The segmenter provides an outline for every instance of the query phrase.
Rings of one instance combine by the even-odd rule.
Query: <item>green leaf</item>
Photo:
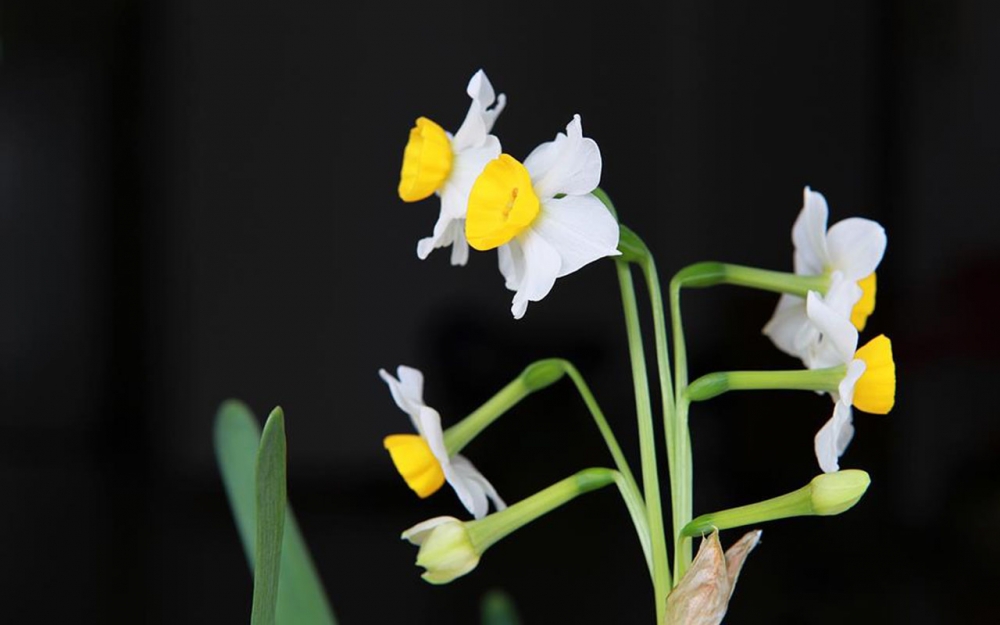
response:
[[[256,460],[256,516],[257,520],[254,577],[254,589],[252,606],[251,625],[274,625],[278,598],[279,578],[287,496],[286,487],[286,445],[283,413],[280,407],[274,409],[265,424]]]
[[[481,604],[482,625],[520,625],[521,622],[511,598],[506,592],[499,590],[491,590],[484,595]]]
[[[261,435],[256,419],[246,405],[236,400],[230,400],[223,403],[217,414],[214,432],[216,455],[225,488],[249,565],[253,570],[256,536],[256,503],[255,466]],[[275,622],[279,625],[336,625],[335,618],[291,508],[286,506]]]

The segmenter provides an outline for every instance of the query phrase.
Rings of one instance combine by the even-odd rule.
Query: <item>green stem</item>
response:
[[[792,273],[773,271],[738,265],[710,261],[696,263],[681,270],[675,277],[686,288],[701,288],[723,284],[727,284],[792,295],[805,298],[809,290],[825,294],[829,286],[830,279],[828,275],[803,276]]]
[[[676,550],[674,560],[674,580],[680,581],[692,560],[691,541],[683,539],[680,532],[691,519],[693,512],[693,464],[688,417],[689,402],[686,397],[686,389],[688,380],[686,350],[680,307],[680,289],[682,285],[679,274],[671,280],[669,290],[671,315],[673,326],[676,392],[675,423],[676,430],[674,440],[676,457],[675,468],[676,476],[672,482],[677,485],[673,495],[677,508],[673,529],[675,538]]]
[[[605,468],[590,468],[581,471],[501,511],[492,514],[480,520],[467,522],[466,527],[471,540],[477,551],[481,554],[498,541],[531,522],[585,493],[601,488],[615,481],[620,474],[616,471]]]
[[[633,523],[651,575],[652,569],[651,539],[645,506],[642,495],[631,469],[605,416],[584,378],[573,364],[565,359],[554,358],[536,361],[530,365],[514,380],[481,407],[444,433],[446,447],[451,455],[456,454],[498,418],[527,395],[547,387],[565,376],[569,377],[586,405],[614,461],[619,476],[616,481]]]
[[[635,292],[628,261],[616,259],[616,267],[620,284],[628,338],[637,413],[643,483],[653,557],[653,580],[656,605],[657,623],[663,623],[665,615],[665,601],[671,587],[671,580],[667,556],[656,456],[655,437],[647,373]]]
[[[450,456],[457,454],[480,433],[495,421],[532,392],[524,381],[523,373],[498,392],[484,404],[459,422],[448,428],[444,435],[446,449]]]
[[[653,564],[651,548],[651,539],[646,507],[643,501],[641,493],[627,461],[600,407],[582,376],[570,362],[561,360],[564,370],[573,382],[588,408],[611,454],[620,475],[617,481],[618,486],[631,518],[641,545],[651,577],[653,577]]]
[[[675,407],[669,356],[669,350],[662,292],[654,258],[648,248],[638,235],[625,226],[621,226],[621,237],[619,246],[624,258],[640,266],[643,271],[651,305],[654,328],[654,337],[659,377],[671,494],[671,508],[673,528],[679,527],[680,516],[679,499],[673,495],[678,490],[676,464],[677,460]]]
[[[710,399],[729,391],[762,390],[800,390],[836,392],[846,373],[846,365],[822,369],[781,371],[740,371],[716,372],[705,375],[691,383],[686,392],[687,398],[692,401],[702,401]]]

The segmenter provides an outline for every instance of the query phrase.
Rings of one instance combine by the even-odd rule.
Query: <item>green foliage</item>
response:
[[[520,625],[521,621],[511,598],[506,592],[499,590],[491,590],[484,595],[481,604],[481,621],[482,625]]]
[[[272,463],[280,446],[280,492],[285,493],[284,433],[283,418],[277,409],[266,426],[263,441],[257,421],[246,405],[239,401],[231,400],[222,404],[216,416],[214,439],[217,461],[234,518],[251,569],[255,570],[255,554],[257,550],[257,476],[262,473],[258,455],[270,457]],[[273,622],[279,625],[336,625],[336,620],[290,506],[284,505],[284,524],[280,551],[280,566],[273,568],[278,577]],[[275,528],[272,519],[265,521],[273,537]],[[257,585],[255,585],[255,609],[257,604]],[[275,487],[272,474],[270,489]]]

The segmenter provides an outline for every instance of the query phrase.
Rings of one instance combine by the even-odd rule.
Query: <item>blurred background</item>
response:
[[[673,1],[646,7],[617,3],[407,4],[252,1],[4,0],[0,12],[0,482],[7,503],[0,517],[0,603],[22,623],[246,623],[252,584],[214,463],[210,425],[222,399],[241,397],[261,416],[280,403],[288,417],[290,498],[342,623],[475,623],[479,596],[495,586],[510,591],[527,623],[648,623],[654,619],[648,577],[624,507],[613,489],[587,495],[491,549],[474,573],[445,588],[424,584],[400,531],[432,515],[464,514],[450,490],[421,502],[406,489],[382,448],[382,437],[410,427],[375,372],[404,363],[426,372],[426,400],[453,424],[538,357],[565,356],[583,371],[637,468],[636,426],[621,307],[612,263],[603,260],[561,281],[517,323],[492,254],[475,254],[466,269],[451,268],[445,251],[419,262],[414,247],[435,223],[437,202],[404,205],[395,194],[408,128],[422,114],[455,131],[467,110],[466,82],[481,67],[510,101],[495,129],[506,151],[521,158],[578,114],[605,157],[602,186],[655,253],[664,279],[691,261],[716,259],[787,271],[792,266],[791,230],[806,184],[827,195],[832,222],[856,214],[881,221],[889,234],[876,311],[862,340],[885,331],[894,341],[899,381],[896,409],[887,417],[856,414],[857,436],[840,464],[869,471],[873,484],[862,503],[842,517],[770,523],[742,575],[726,623],[994,623],[1000,548],[1000,421],[991,395],[1000,374],[997,316],[1000,230],[995,187],[1000,157],[1000,4],[984,1],[756,3]],[[817,473],[811,438],[830,413],[830,400],[807,393],[762,392],[724,397],[692,408],[697,513],[752,502],[798,488]],[[611,463],[580,399],[565,382],[523,402],[466,451],[510,502],[583,468]],[[688,293],[684,304],[692,377],[717,369],[794,367],[761,333],[777,297],[722,286]]]

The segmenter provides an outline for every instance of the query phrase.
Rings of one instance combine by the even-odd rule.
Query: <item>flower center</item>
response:
[[[473,185],[470,192],[466,220],[466,236],[472,248],[482,251],[496,248],[508,242],[528,228],[540,212],[540,202],[534,191],[528,171],[520,162],[505,153],[488,163]]]
[[[851,316],[851,321],[858,331],[862,331],[865,327],[868,318],[873,312],[875,308],[876,284],[876,275],[873,271],[873,273],[859,281],[858,285],[862,290],[862,296],[852,309]]]
[[[412,434],[399,434],[387,436],[384,440],[384,447],[388,450],[396,468],[407,484],[419,497],[425,498],[436,492],[445,483],[445,476],[440,463],[431,450],[427,443],[421,436]]]
[[[855,358],[864,361],[866,366],[865,371],[855,384],[853,405],[863,411],[875,414],[887,414],[893,407],[895,398],[896,382],[895,368],[890,341],[885,335],[879,335],[857,350]]]
[[[409,139],[405,149],[398,190],[400,198],[407,202],[414,202],[427,198],[440,188],[447,178],[452,168],[453,154],[450,140],[445,131],[436,123],[424,117],[416,119],[416,125],[411,129]]]

